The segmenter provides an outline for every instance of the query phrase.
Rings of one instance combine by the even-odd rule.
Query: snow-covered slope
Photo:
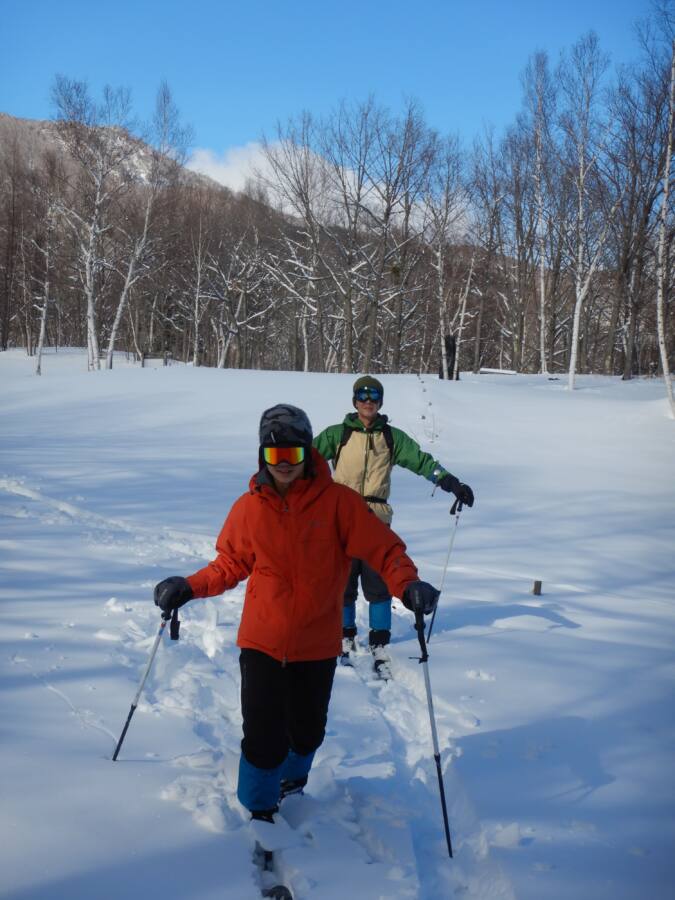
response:
[[[422,674],[410,614],[397,604],[392,648],[395,680],[373,683],[366,654],[337,673],[328,732],[304,797],[286,800],[285,816],[296,829],[279,856],[297,898],[523,898],[527,900],[667,898],[673,886],[673,702],[675,594],[675,435],[659,382],[584,377],[575,393],[546,378],[486,375],[451,383],[411,376],[385,376],[385,412],[476,491],[477,504],[461,514],[430,651],[430,668],[456,859],[447,860]],[[87,374],[82,351],[49,353],[39,379],[21,352],[0,353],[0,575],[2,725],[0,895],[17,900],[96,898],[251,898],[259,896],[246,817],[234,796],[240,730],[236,630],[244,589],[185,607],[180,642],[163,642],[117,764],[110,760],[159,625],[151,587],[168,574],[189,574],[209,558],[220,523],[255,467],[257,422],[262,408],[286,399],[306,408],[317,431],[349,411],[350,376],[222,371],[179,366],[140,370],[118,356],[113,371]],[[452,528],[448,496],[399,469],[394,478],[395,523],[425,579],[440,584]],[[531,594],[533,579],[543,580],[542,596]],[[361,635],[366,633],[365,609],[359,604]]]

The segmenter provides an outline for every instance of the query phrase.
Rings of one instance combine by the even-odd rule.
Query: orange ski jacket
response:
[[[264,469],[251,478],[249,490],[234,503],[216,542],[217,558],[187,578],[195,597],[216,596],[249,578],[237,641],[239,647],[259,650],[280,661],[319,660],[338,655],[341,649],[343,594],[352,557],[364,560],[380,573],[392,594],[400,598],[406,586],[419,578],[416,567],[405,552],[405,543],[387,526],[378,520],[355,490],[333,482],[328,465],[316,450],[311,450],[315,476],[294,481],[283,499],[273,488]]]

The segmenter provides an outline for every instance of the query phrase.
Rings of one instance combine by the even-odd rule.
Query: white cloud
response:
[[[187,165],[188,169],[205,175],[235,191],[242,191],[245,187],[248,180],[254,177],[255,170],[264,172],[267,168],[261,145],[255,141],[242,146],[229,148],[220,156],[209,149],[197,148],[192,155]]]

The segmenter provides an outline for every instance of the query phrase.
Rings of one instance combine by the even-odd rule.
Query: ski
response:
[[[373,670],[375,675],[379,680],[387,682],[393,678],[389,660],[383,660],[381,661],[376,661]]]
[[[263,881],[265,880],[265,873],[274,874],[274,852],[270,850],[265,849],[260,843],[256,841],[253,858],[256,865],[260,868]],[[267,887],[261,886],[261,896],[267,898],[273,898],[273,900],[293,900],[293,896],[289,888],[282,884],[277,884]]]

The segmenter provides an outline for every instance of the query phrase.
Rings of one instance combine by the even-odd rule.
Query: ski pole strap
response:
[[[451,517],[457,513],[461,512],[463,505],[462,501],[458,498],[456,498],[451,508],[450,513]]]
[[[420,663],[425,663],[428,659],[428,654],[425,636],[424,614],[420,611],[415,611],[415,629],[416,629],[421,652],[421,657],[419,660]]]
[[[171,640],[175,641],[179,640],[180,623],[178,615],[178,608],[174,608],[171,615],[170,628],[170,636]]]

